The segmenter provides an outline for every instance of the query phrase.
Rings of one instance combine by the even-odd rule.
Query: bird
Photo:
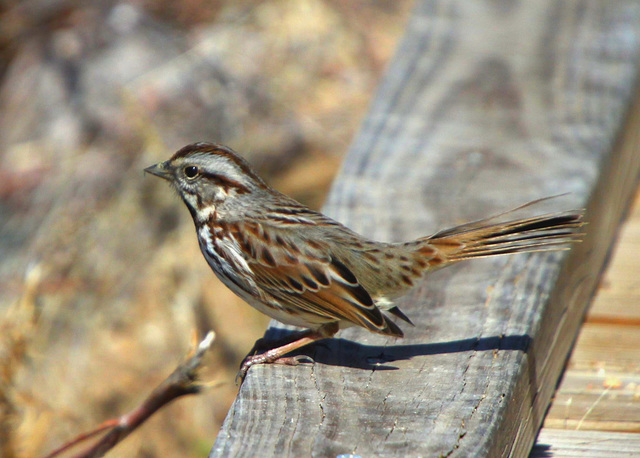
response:
[[[148,173],[167,180],[184,202],[194,222],[199,246],[210,268],[227,287],[255,309],[283,323],[307,329],[293,340],[256,354],[250,352],[241,364],[238,377],[242,382],[250,367],[262,363],[298,364],[302,358],[286,356],[291,352],[316,341],[332,337],[341,329],[357,325],[375,333],[393,337],[403,337],[403,332],[390,316],[414,325],[410,319],[394,304],[394,300],[405,294],[428,273],[463,260],[506,254],[564,249],[572,242],[580,241],[584,222],[582,210],[567,211],[502,222],[495,221],[510,212],[458,226],[407,242],[391,243],[374,241],[360,235],[333,219],[300,203],[270,187],[242,157],[230,148],[219,144],[201,142],[188,145],[179,150],[169,159],[144,169]],[[520,209],[546,199],[538,199],[514,210]]]

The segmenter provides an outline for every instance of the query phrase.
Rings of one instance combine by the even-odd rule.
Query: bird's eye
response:
[[[186,166],[184,170],[185,176],[190,179],[191,179],[195,178],[198,174],[199,171],[197,166]]]

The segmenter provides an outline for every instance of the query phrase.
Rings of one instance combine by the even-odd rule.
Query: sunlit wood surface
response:
[[[522,255],[469,262],[434,273],[398,303],[417,325],[405,328],[405,339],[397,341],[352,328],[327,341],[306,350],[316,363],[301,367],[258,366],[251,369],[214,445],[212,456],[329,456],[348,454],[363,456],[528,456],[602,273],[623,214],[628,210],[640,170],[640,107],[635,92],[640,46],[640,1],[539,0],[529,2],[418,0],[403,40],[331,192],[325,210],[360,233],[378,240],[408,240],[462,222],[489,216],[543,196],[569,192],[564,198],[546,202],[537,212],[587,206],[588,224],[584,241],[569,252]],[[274,325],[268,333],[275,337],[284,332]]]
[[[622,229],[616,247],[593,304],[586,318],[562,381],[547,416],[533,456],[545,448],[559,456],[640,456],[640,263],[640,193],[638,193],[634,207]],[[622,435],[617,432],[634,433]]]

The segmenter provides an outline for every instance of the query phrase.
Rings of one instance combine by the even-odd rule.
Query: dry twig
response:
[[[214,339],[214,334],[211,330],[199,344],[191,356],[174,370],[172,374],[163,381],[138,407],[116,419],[108,420],[93,430],[79,436],[63,445],[49,454],[47,458],[55,457],[75,446],[101,433],[108,431],[101,439],[88,449],[75,456],[78,457],[100,457],[129,435],[155,412],[177,398],[186,395],[199,393],[204,385],[197,383],[199,369],[202,363],[202,358],[211,345]]]

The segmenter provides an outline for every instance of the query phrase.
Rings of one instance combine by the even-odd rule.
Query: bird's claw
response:
[[[282,357],[274,361],[273,360],[273,364],[278,364],[282,365],[295,366],[302,364],[312,364],[316,362],[310,356],[306,355],[297,355],[292,357]]]
[[[236,376],[235,381],[236,385],[241,385],[245,378],[248,371],[253,365],[260,364],[274,364],[292,366],[296,366],[302,364],[313,364],[315,361],[309,355],[299,355],[288,357],[281,357],[272,360],[265,354],[260,354],[258,355],[248,356],[243,362]]]

